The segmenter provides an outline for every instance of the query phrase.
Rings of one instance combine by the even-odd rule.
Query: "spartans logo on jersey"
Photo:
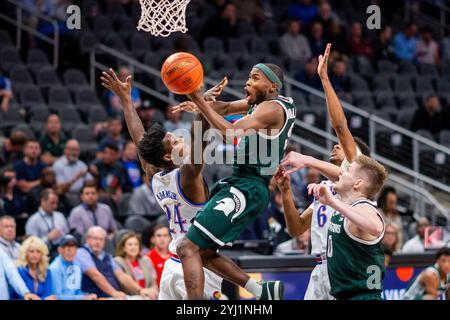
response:
[[[235,212],[231,220],[232,221],[244,211],[246,207],[246,200],[244,194],[238,189],[234,187],[230,187],[230,192],[233,198],[224,198],[217,201],[217,206],[213,209],[223,212],[227,216],[233,212]]]

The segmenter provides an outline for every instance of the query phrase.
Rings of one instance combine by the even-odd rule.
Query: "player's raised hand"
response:
[[[317,72],[318,70],[318,74],[321,79],[327,79],[328,77],[328,73],[327,69],[329,54],[330,56],[331,43],[328,43],[325,50],[324,54],[319,56],[319,62]]]
[[[119,98],[123,99],[127,98],[131,96],[132,82],[132,77],[131,75],[127,77],[125,82],[122,82],[117,76],[113,69],[109,68],[109,72],[102,72],[101,81],[102,79],[102,86],[115,93]]]
[[[178,113],[183,111],[192,113],[196,113],[200,111],[199,110],[197,106],[194,102],[190,101],[185,101],[174,107],[172,109],[172,113]]]
[[[219,83],[205,92],[204,97],[205,100],[208,101],[216,101],[216,99],[221,93],[225,87],[227,85],[228,81],[227,77],[225,76],[220,83]]]
[[[286,169],[285,168],[280,166],[274,176],[275,181],[277,185],[282,192],[289,192],[291,187],[291,181],[290,177],[287,173]]]
[[[308,166],[307,163],[309,157],[300,153],[299,153],[293,151],[289,152],[287,156],[281,160],[280,165],[285,168],[292,167],[286,171],[286,174],[290,174],[295,172],[303,168]]]
[[[307,188],[308,190],[308,194],[310,195],[314,195],[315,198],[320,202],[325,205],[331,205],[334,199],[334,198],[330,190],[325,185],[321,184],[309,184]]]

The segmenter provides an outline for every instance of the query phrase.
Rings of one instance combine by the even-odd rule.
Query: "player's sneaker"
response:
[[[283,300],[284,296],[284,286],[283,282],[279,281],[263,281],[265,280],[261,281],[262,289],[260,300]]]

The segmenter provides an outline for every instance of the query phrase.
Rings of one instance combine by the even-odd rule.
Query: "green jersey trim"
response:
[[[372,207],[374,207],[377,214],[380,218],[382,220],[383,226],[383,230],[379,237],[373,240],[369,241],[361,239],[352,234],[348,228],[347,223],[348,220],[347,217],[344,217],[344,223],[343,221],[344,230],[349,237],[353,240],[359,243],[366,245],[375,245],[381,241],[383,239],[385,231],[386,225],[384,219],[382,215],[375,207],[374,203],[371,202],[367,200],[361,200],[352,204],[352,206],[356,206],[358,204],[364,203],[371,206]]]

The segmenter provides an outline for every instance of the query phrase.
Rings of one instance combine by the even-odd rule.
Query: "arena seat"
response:
[[[64,73],[63,77],[65,86],[70,90],[70,91],[75,92],[81,88],[85,87],[84,88],[89,86],[86,77],[82,71],[78,69],[72,69],[67,69]]]
[[[47,55],[45,52],[39,49],[32,49],[28,51],[27,60],[27,65],[30,70],[35,74],[37,74],[40,69],[47,67],[51,67],[51,65]]]
[[[7,72],[13,68],[23,64],[22,60],[19,53],[16,48],[12,47],[5,47],[1,50],[0,55],[0,63],[1,69],[2,69]]]

